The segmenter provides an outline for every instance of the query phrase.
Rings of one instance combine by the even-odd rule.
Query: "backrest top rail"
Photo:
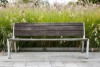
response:
[[[73,26],[74,25],[83,25],[83,23],[15,23],[15,25],[28,25],[26,26],[31,25],[54,25],[52,26],[57,25],[62,25],[60,26],[65,25],[63,26],[69,25]]]

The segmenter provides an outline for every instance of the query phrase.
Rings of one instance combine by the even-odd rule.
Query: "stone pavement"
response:
[[[12,55],[11,54],[12,58],[11,59],[7,59],[7,54],[6,52],[5,56],[0,56],[0,67],[100,67],[100,52],[90,52],[90,56],[89,59],[85,59],[85,53],[77,52],[22,52],[14,53],[15,52],[11,53]]]

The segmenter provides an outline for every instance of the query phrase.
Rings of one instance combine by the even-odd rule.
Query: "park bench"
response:
[[[85,27],[84,23],[15,23],[13,26],[13,36],[12,38],[8,38],[7,40],[8,52],[8,58],[11,58],[10,49],[10,42],[12,41],[14,42],[15,50],[16,52],[16,42],[19,41],[81,41],[82,43],[82,53],[84,50],[84,42],[86,42],[86,58],[88,58],[89,48],[89,39],[87,38],[85,38]],[[52,36],[53,38],[33,38],[36,36]],[[30,38],[22,38],[22,35],[23,36],[33,36]],[[71,39],[70,37],[68,38],[64,37],[65,36],[71,36]],[[60,36],[59,38],[54,38],[56,36]],[[19,39],[17,36],[21,37],[21,39],[20,37]],[[73,39],[72,36],[75,36]],[[63,37],[62,39],[61,37],[62,35]],[[79,37],[76,37],[77,36]]]

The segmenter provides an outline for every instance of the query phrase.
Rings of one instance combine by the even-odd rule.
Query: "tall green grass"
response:
[[[5,30],[4,38],[5,36],[5,46],[6,44],[6,40],[8,33],[11,33],[12,31],[12,24],[15,23],[23,23],[21,22],[26,23],[26,22],[33,23],[64,23],[69,22],[67,23],[74,22],[84,22],[85,24],[86,30],[85,28],[86,33],[86,37],[90,39],[90,46],[93,47],[99,47],[100,45],[100,5],[94,5],[96,4],[81,6],[83,5],[71,5],[59,6],[61,7],[57,6],[53,6],[53,7],[41,5],[42,6],[36,6],[38,7],[28,5],[26,4],[22,5],[16,5],[11,7],[3,8],[0,9],[0,31],[2,31],[3,27],[5,28],[4,32]],[[96,39],[97,37],[97,41]],[[96,36],[97,35],[99,36]]]

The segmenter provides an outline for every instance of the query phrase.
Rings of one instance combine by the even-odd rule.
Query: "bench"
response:
[[[8,54],[8,58],[11,58],[10,49],[10,42],[12,41],[14,42],[15,50],[16,51],[17,51],[16,48],[16,42],[19,41],[81,41],[82,43],[82,53],[84,50],[84,43],[86,40],[86,58],[88,58],[89,48],[89,39],[87,38],[85,38],[85,27],[84,23],[15,23],[13,26],[13,36],[12,38],[8,38],[7,40]],[[62,37],[58,38],[21,38],[23,37],[19,38],[15,38],[18,36],[33,36],[31,37],[38,36],[79,36],[76,38],[77,37],[71,38],[60,38]]]

